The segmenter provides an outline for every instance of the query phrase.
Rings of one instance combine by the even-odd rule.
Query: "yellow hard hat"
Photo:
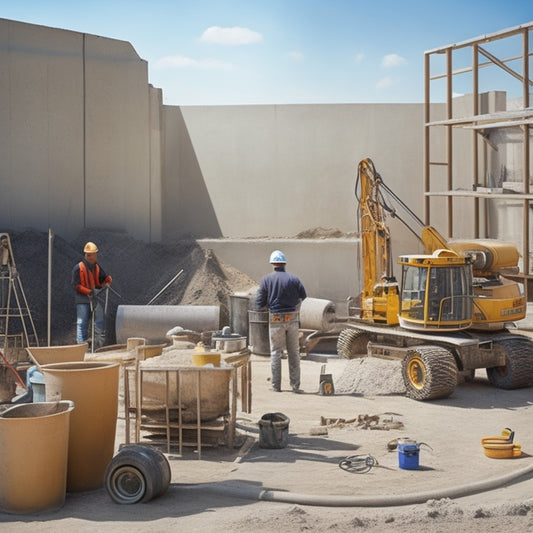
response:
[[[98,247],[92,242],[87,242],[83,250],[84,253],[97,253],[98,251]]]

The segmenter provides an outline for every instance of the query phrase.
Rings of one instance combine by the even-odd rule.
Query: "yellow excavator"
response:
[[[338,338],[337,351],[342,357],[352,358],[366,355],[389,358],[400,358],[407,396],[421,401],[449,396],[456,387],[459,372],[471,377],[477,368],[486,368],[489,381],[497,387],[510,389],[533,385],[533,343],[530,338],[509,332],[506,326],[526,316],[526,299],[519,284],[506,277],[518,273],[519,254],[514,244],[491,239],[468,240],[447,240],[433,227],[427,226],[384,184],[371,159],[367,158],[359,162],[355,189],[359,212],[363,278],[359,316],[351,316]],[[420,239],[424,247],[424,254],[402,255],[397,259],[402,271],[399,284],[393,272],[390,229],[386,221],[387,215],[398,219]],[[396,205],[405,211],[420,227],[419,234],[399,216]]]

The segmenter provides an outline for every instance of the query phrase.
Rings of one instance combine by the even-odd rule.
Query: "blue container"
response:
[[[397,449],[398,449],[399,467],[403,469],[407,469],[411,470],[419,468],[419,446],[416,444],[398,444]]]

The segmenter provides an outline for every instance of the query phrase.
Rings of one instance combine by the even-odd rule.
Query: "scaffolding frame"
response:
[[[473,238],[480,238],[483,217],[487,212],[488,201],[495,199],[514,200],[520,202],[523,216],[522,235],[522,246],[523,270],[514,279],[523,284],[527,295],[533,295],[533,274],[530,263],[532,259],[530,253],[530,214],[533,198],[530,186],[530,134],[533,121],[533,110],[530,106],[530,91],[533,84],[530,78],[530,59],[533,55],[530,46],[530,34],[533,30],[533,21],[525,24],[425,52],[424,59],[424,122],[424,217],[426,225],[431,223],[431,197],[445,197],[446,207],[447,234],[449,238],[454,238],[454,199],[459,198],[471,198],[474,223]],[[522,148],[522,191],[510,193],[491,191],[486,182],[486,174],[480,181],[480,169],[487,170],[487,147],[490,143],[487,132],[498,128],[520,128]],[[496,66],[522,84],[522,108],[518,110],[480,114],[479,72],[487,66]],[[457,188],[453,173],[453,152],[454,136],[458,130],[466,128],[472,129],[472,177],[471,189]],[[453,117],[453,77],[470,71],[472,75],[472,116]],[[431,121],[431,85],[436,80],[444,80],[446,89],[445,102],[445,120]],[[516,37],[521,37],[521,54],[501,59],[484,48],[484,44]],[[444,160],[436,160],[430,137],[436,128],[444,128],[445,155]],[[453,70],[453,52],[470,48],[471,66]],[[433,176],[438,167],[446,169],[446,190],[435,190]],[[438,55],[445,57],[445,71],[432,76],[431,61]],[[512,62],[521,62],[521,73],[508,66]]]
[[[39,347],[38,337],[19,273],[17,269],[9,234],[0,232],[0,324],[2,344],[2,348],[10,364],[22,361],[27,361],[25,348],[32,345],[29,339],[33,338],[33,345]],[[13,333],[13,320],[18,320],[20,327]],[[23,357],[20,361],[19,354]],[[9,352],[15,351],[14,355]]]

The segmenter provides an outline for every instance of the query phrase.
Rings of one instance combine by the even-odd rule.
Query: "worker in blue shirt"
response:
[[[269,314],[269,337],[271,357],[272,389],[277,392],[281,392],[281,358],[285,348],[287,352],[288,359],[290,386],[293,392],[298,393],[304,392],[300,389],[299,322],[299,310],[301,302],[306,298],[306,291],[299,278],[285,271],[286,260],[285,256],[281,251],[277,250],[270,255],[270,263],[273,267],[274,271],[264,276],[261,280],[255,303],[255,309],[268,308]]]

